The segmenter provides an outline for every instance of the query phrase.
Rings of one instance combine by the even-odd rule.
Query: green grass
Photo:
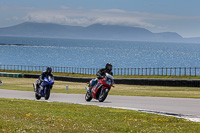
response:
[[[82,74],[70,73],[65,73],[53,72],[53,75],[56,76],[63,76],[78,77],[95,77],[95,75],[86,74]],[[28,71],[14,70],[16,71],[10,70],[1,70],[0,68],[0,72],[15,73],[19,73],[26,74],[24,73],[31,74],[40,74],[43,72],[41,71]]]
[[[0,99],[0,132],[142,132],[154,133],[157,132],[199,132],[200,127],[199,123],[192,122],[181,119],[159,115],[127,110],[108,108],[103,108],[95,106],[83,105],[72,104],[64,103],[58,103],[40,102],[28,100],[4,99]]]
[[[134,96],[142,96],[161,97],[168,97],[187,98],[200,98],[200,88],[196,87],[176,87],[156,86],[145,86],[133,85],[129,85],[115,84],[115,88],[112,88],[110,92],[109,91],[109,95],[115,95]],[[25,91],[33,91],[32,83],[36,82],[36,79],[26,78],[15,78],[5,77],[1,77],[0,79],[1,79],[3,83],[0,87],[0,89],[20,90]],[[69,82],[59,81],[55,81],[54,87],[53,88],[51,92],[56,93],[66,93],[85,94],[86,92],[84,88],[88,85],[85,83]],[[66,85],[70,86],[69,87],[69,90],[65,90]]]
[[[179,76],[168,76],[162,75],[164,76],[158,75],[114,75],[114,78],[152,78],[167,79],[200,79],[200,76],[189,76],[185,75]],[[96,77],[96,75],[84,74],[68,73],[62,73],[54,72],[52,73],[56,76],[62,76],[77,77]],[[25,74],[25,73],[32,74],[41,74],[41,72],[31,71],[22,71],[14,70],[16,71],[10,70],[1,70],[0,68],[0,72],[16,73],[20,73]]]

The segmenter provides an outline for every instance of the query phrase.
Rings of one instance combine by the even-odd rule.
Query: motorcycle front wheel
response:
[[[50,89],[47,89],[45,95],[44,94],[45,100],[48,100],[50,96]]]
[[[102,90],[101,94],[99,96],[99,102],[103,102],[106,98],[108,94],[109,90],[107,89],[103,90]]]
[[[85,96],[85,100],[89,102],[92,100],[92,96],[91,96],[90,92],[87,91],[86,95]]]

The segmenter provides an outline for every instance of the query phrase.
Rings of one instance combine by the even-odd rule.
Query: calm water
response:
[[[153,67],[200,67],[200,44],[190,44],[168,43],[141,42],[110,41],[90,40],[57,39],[39,38],[6,37],[0,37],[0,43],[13,44],[25,44],[30,46],[0,46],[0,64],[12,65],[49,66],[75,67],[98,68],[103,67],[108,62],[112,63],[114,67],[118,68]]]

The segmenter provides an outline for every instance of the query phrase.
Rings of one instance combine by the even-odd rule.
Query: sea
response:
[[[200,44],[196,43],[175,43],[153,42],[145,42],[123,41],[101,40],[89,40],[73,39],[51,38],[10,37],[6,37],[0,36],[0,44],[17,44],[15,45],[0,45],[0,65],[17,65],[40,66],[49,66],[68,67],[91,68],[100,68],[104,67],[107,62],[111,63],[114,68],[148,68],[171,67],[200,67]]]

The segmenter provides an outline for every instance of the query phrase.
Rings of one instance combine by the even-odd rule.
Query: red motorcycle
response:
[[[106,76],[102,79],[99,80],[96,85],[93,86],[91,92],[89,91],[87,87],[85,87],[85,88],[87,92],[85,96],[85,100],[89,102],[90,100],[91,102],[92,98],[96,99],[100,102],[103,102],[106,98],[108,94],[109,90],[110,92],[111,87],[115,87],[113,86],[114,82],[113,76],[107,73],[106,72]],[[90,85],[91,85],[94,79],[90,80],[89,86]]]

